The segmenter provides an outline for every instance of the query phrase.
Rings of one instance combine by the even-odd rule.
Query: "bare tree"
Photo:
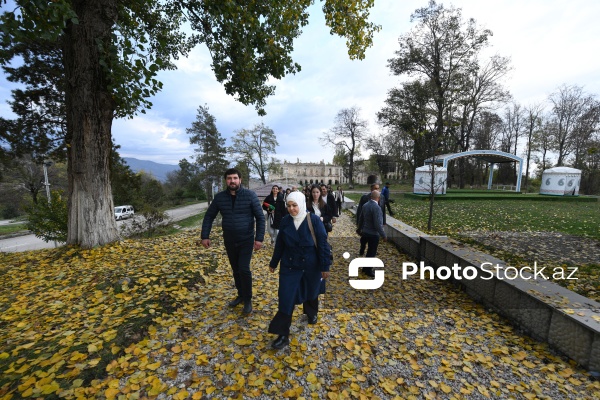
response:
[[[389,148],[397,161],[403,163],[412,171],[423,164],[428,155],[427,139],[430,135],[425,132],[434,132],[435,121],[433,117],[435,113],[432,106],[433,93],[431,91],[432,87],[426,82],[419,80],[402,83],[401,88],[394,88],[388,91],[388,97],[385,102],[385,106],[377,113],[378,123],[388,129],[387,140],[389,144]]]
[[[380,131],[378,134],[375,134],[367,138],[366,143],[366,148],[372,151],[371,152],[370,161],[377,166],[370,172],[375,172],[380,176],[385,177],[392,173],[396,175],[398,171],[396,158],[394,156],[394,137],[388,133]]]
[[[573,131],[572,140],[574,157],[572,165],[576,168],[581,168],[586,155],[593,147],[590,143],[593,139],[594,134],[599,132],[600,124],[600,102],[594,99],[590,98],[586,105],[582,114],[577,121]]]
[[[475,56],[487,44],[491,31],[478,29],[474,19],[470,19],[465,23],[462,18],[462,11],[453,7],[446,9],[443,5],[431,0],[426,8],[417,9],[411,16],[411,21],[418,20],[418,25],[410,32],[404,35],[399,39],[400,49],[395,52],[396,58],[388,60],[390,68],[394,74],[399,75],[406,74],[421,77],[427,80],[431,86],[436,122],[436,132],[438,140],[442,140],[446,123],[445,116],[450,114],[447,110],[453,106],[452,101],[456,99],[456,90],[464,85],[478,68]]]
[[[332,145],[335,147],[343,146],[347,153],[349,168],[348,177],[350,182],[350,186],[354,186],[354,168],[355,158],[360,145],[366,140],[368,124],[367,121],[360,118],[360,108],[355,106],[350,108],[346,108],[339,111],[335,118],[335,125],[329,132],[325,132],[320,140],[322,143]]]
[[[556,124],[549,120],[548,117],[544,117],[541,122],[542,129],[534,134],[534,140],[536,147],[541,155],[540,157],[536,157],[536,163],[541,165],[540,173],[539,175],[541,178],[541,173],[548,167],[550,162],[548,158],[548,154],[552,149],[555,138],[556,128]]]
[[[234,159],[239,163],[247,163],[250,171],[256,172],[259,176],[263,184],[266,184],[266,176],[268,171],[272,170],[274,166],[278,163],[277,159],[270,156],[276,152],[278,144],[274,131],[261,123],[256,125],[253,129],[241,129],[236,131],[236,135],[233,139],[233,145],[229,151],[234,155]]]
[[[396,58],[387,61],[392,71],[396,75],[408,74],[426,79],[432,88],[436,127],[430,149],[434,164],[438,147],[443,139],[445,127],[450,126],[447,118],[452,115],[453,101],[456,97],[456,91],[468,81],[468,77],[477,69],[476,54],[487,45],[491,31],[479,29],[474,19],[463,21],[461,9],[451,7],[447,9],[442,5],[430,0],[428,7],[417,9],[411,16],[411,21],[418,21],[417,26],[410,32],[402,36],[399,40],[400,49],[395,52]],[[428,229],[431,229],[435,192],[431,191],[430,199]],[[431,187],[435,186],[433,172],[431,178]]]
[[[470,82],[464,86],[461,98],[458,102],[460,113],[460,127],[457,133],[456,139],[459,150],[463,152],[468,151],[471,143],[471,137],[474,127],[476,118],[483,110],[490,109],[498,103],[503,103],[509,100],[511,95],[500,83],[511,69],[509,58],[495,55],[482,67],[471,71]],[[461,157],[458,161],[459,167],[459,187],[464,189],[465,167],[465,159]]]
[[[600,136],[597,131],[588,143],[588,149],[581,163],[582,173],[581,189],[588,195],[597,194],[600,192]]]
[[[543,111],[543,106],[538,103],[525,107],[524,111],[525,117],[524,124],[524,128],[527,140],[526,149],[526,157],[525,186],[528,190],[529,178],[530,161],[531,159],[532,153],[535,149],[535,145],[534,134],[541,129],[541,115]]]
[[[522,107],[518,103],[514,102],[512,104],[505,108],[503,129],[502,134],[501,146],[500,150],[508,153],[517,154],[518,141],[522,130],[523,130],[524,114]],[[505,163],[499,166],[499,179],[510,180],[510,175],[516,182],[517,169],[515,168],[513,163]]]
[[[485,111],[477,118],[473,133],[473,145],[475,149],[496,149],[498,146],[499,138],[503,125],[502,119],[495,113]],[[477,165],[479,166],[479,170],[477,183],[481,186],[488,175],[489,171],[489,164],[481,161],[477,161]]]
[[[573,85],[573,86],[562,85],[554,93],[550,95],[549,100],[552,105],[551,114],[552,121],[555,127],[554,138],[555,139],[554,150],[558,153],[557,164],[559,166],[563,165],[573,150],[574,142],[573,137],[579,120],[586,111],[593,99],[591,96],[586,95],[581,87]]]

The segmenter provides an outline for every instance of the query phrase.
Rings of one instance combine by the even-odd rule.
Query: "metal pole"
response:
[[[490,163],[490,168],[488,182],[488,190],[491,190],[492,188],[493,176],[493,172],[495,163]]]
[[[43,164],[44,178],[44,184],[46,191],[48,204],[51,204],[51,199],[49,186],[50,186],[49,182],[48,177],[47,167],[49,166],[50,162],[45,161]]]
[[[51,198],[50,191],[49,187],[50,187],[48,176],[47,168],[53,164],[52,161],[47,160],[43,162],[44,178],[44,185],[46,189],[47,199],[49,207],[51,204]],[[54,247],[57,248],[57,243],[55,239],[53,242],[54,243]]]

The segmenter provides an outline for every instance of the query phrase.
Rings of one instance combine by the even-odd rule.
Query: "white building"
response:
[[[293,163],[285,162],[279,165],[279,173],[269,173],[269,181],[276,181],[284,183],[284,188],[315,183],[323,183],[335,187],[340,184],[349,184],[349,179],[344,176],[343,167],[327,163],[323,160],[318,163],[305,163],[299,162]],[[355,175],[354,184],[366,184],[367,173],[355,171]]]

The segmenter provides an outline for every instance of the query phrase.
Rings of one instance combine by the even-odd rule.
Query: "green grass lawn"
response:
[[[26,224],[23,224],[19,223],[21,224],[16,224],[4,225],[0,226],[0,236],[5,235],[6,235],[17,232],[27,230]]]
[[[435,201],[434,206],[433,225],[430,234],[443,235],[457,237],[461,232],[476,230],[511,231],[525,232],[530,231],[551,231],[593,238],[600,239],[600,202],[541,202],[504,199],[480,201],[457,199],[453,201]],[[429,201],[409,199],[401,195],[391,195],[395,202],[392,206],[396,217],[402,221],[422,231],[426,232],[429,209]],[[362,194],[353,193],[346,196],[358,202]]]
[[[600,202],[541,202],[503,199],[505,200],[487,200],[483,201],[461,200],[435,202],[432,231],[428,233],[454,237],[462,232],[474,230],[515,231],[523,232],[532,231],[552,231],[600,239]],[[392,207],[398,219],[422,231],[426,231],[429,208],[429,201],[418,201],[395,196],[395,202]]]

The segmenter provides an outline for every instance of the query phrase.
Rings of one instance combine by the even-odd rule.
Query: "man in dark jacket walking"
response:
[[[390,194],[390,190],[389,189],[390,183],[386,181],[385,185],[381,191],[381,197],[383,201],[384,205],[387,209],[390,216],[394,215],[393,211],[392,211],[390,203],[394,201],[389,198]],[[383,209],[384,213],[385,213],[385,208]]]
[[[252,312],[252,277],[250,265],[253,249],[258,250],[262,247],[265,231],[265,219],[259,199],[255,193],[247,189],[241,187],[241,173],[235,169],[229,169],[224,173],[227,189],[217,194],[207,210],[203,220],[201,233],[202,245],[206,248],[210,248],[210,241],[209,237],[213,222],[219,212],[221,212],[224,243],[233,273],[235,285],[238,293],[236,298],[228,303],[229,307],[234,307],[244,302],[243,313],[248,314]]]
[[[364,205],[360,216],[358,228],[361,233],[361,250],[359,254],[362,258],[365,247],[368,246],[367,249],[366,257],[376,257],[380,236],[385,241],[387,240],[383,225],[383,215],[380,204],[380,192],[376,190],[373,190],[370,195],[370,200]],[[374,273],[373,268],[364,268],[365,274],[374,278]]]

